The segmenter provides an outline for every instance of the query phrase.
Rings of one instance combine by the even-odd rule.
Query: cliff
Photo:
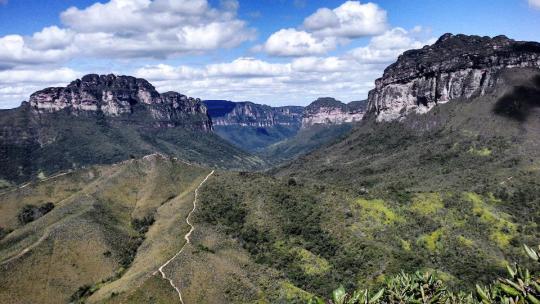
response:
[[[304,109],[302,120],[302,128],[306,128],[318,124],[335,124],[350,123],[359,121],[363,118],[365,111],[365,101],[355,101],[348,104],[345,104],[333,98],[326,97],[324,98],[319,98]]]
[[[273,107],[265,105],[257,104],[250,102],[234,102],[222,100],[208,100],[203,103],[209,108],[208,113],[212,119],[213,125],[218,126],[230,126],[232,125],[258,127],[270,127],[278,125],[290,126],[299,125],[301,120],[303,107],[297,106]]]
[[[522,67],[536,68],[540,66],[540,43],[515,41],[504,36],[498,36],[493,38],[487,37],[445,34],[434,44],[418,50],[407,51],[398,58],[397,62],[386,68],[382,77],[375,81],[376,88],[369,93],[367,111],[371,115],[375,115],[379,121],[385,121],[399,119],[411,112],[425,113],[438,103],[445,103],[451,100],[462,98],[470,98],[484,95],[495,87],[499,73],[502,69]]]
[[[207,109],[200,99],[193,98],[174,92],[169,92],[161,94],[146,80],[129,76],[103,75],[90,74],[72,82],[66,87],[47,88],[32,94],[29,100],[29,104],[34,111],[40,114],[62,111],[68,112],[73,115],[90,115],[101,114],[111,118],[131,115],[138,111],[147,112],[152,119],[147,123],[159,127],[172,127],[181,125],[187,127],[208,131],[212,129],[212,124],[207,114]]]

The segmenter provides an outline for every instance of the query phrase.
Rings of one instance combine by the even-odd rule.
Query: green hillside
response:
[[[285,125],[277,125],[269,127],[261,127],[245,126],[231,125],[229,126],[215,126],[214,128],[217,135],[239,148],[252,153],[257,153],[274,144],[290,138],[299,132],[299,125],[293,125],[289,126]]]
[[[16,109],[2,111],[0,118],[0,125],[10,126],[13,131],[0,138],[0,165],[3,169],[0,175],[0,179],[20,183],[38,175],[46,177],[52,174],[93,164],[110,164],[134,157],[136,158],[156,152],[178,157],[190,162],[231,169],[246,169],[260,167],[263,163],[259,158],[233,146],[212,132],[204,132],[183,127],[163,128],[155,128],[146,124],[151,119],[145,116],[148,111],[141,110],[128,117],[121,116],[116,118],[98,116],[76,116],[69,113],[59,112],[35,116],[27,105]]]
[[[257,153],[259,156],[275,166],[279,164],[296,158],[324,146],[338,141],[352,129],[352,124],[345,123],[336,125],[332,124],[327,125],[317,124],[306,128],[300,129],[296,135],[284,140],[268,146]]]

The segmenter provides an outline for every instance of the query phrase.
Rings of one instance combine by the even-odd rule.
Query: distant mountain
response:
[[[21,182],[40,173],[47,175],[60,171],[97,163],[110,163],[155,152],[160,152],[176,156],[194,162],[231,168],[245,168],[261,165],[260,160],[230,145],[212,132],[212,123],[207,113],[206,106],[198,99],[187,97],[176,92],[158,93],[152,85],[145,80],[127,76],[97,75],[91,74],[74,81],[65,87],[45,89],[32,94],[28,102],[23,102],[21,106],[15,109],[0,111],[0,169],[0,178],[9,181]]]
[[[304,110],[302,121],[302,127],[307,128],[313,125],[319,124],[323,124],[327,125],[334,124],[350,123],[360,121],[364,116],[366,105],[366,101],[355,101],[348,104],[345,104],[331,97],[323,97],[325,98],[320,98],[308,105]]]
[[[234,102],[222,100],[206,100],[204,103],[208,109],[208,113],[212,120],[216,133],[233,144],[247,151],[256,152],[270,145],[288,138],[295,135],[298,131],[301,125],[301,117],[303,108],[298,106],[275,107],[247,102]]]
[[[306,107],[295,106],[273,107],[247,102],[234,102],[222,100],[210,100],[204,101],[216,132],[222,137],[237,146],[248,151],[256,153],[272,161],[291,159],[297,156],[308,152],[338,137],[351,128],[345,124],[360,121],[365,111],[365,101],[356,101],[346,104],[329,97],[327,98],[320,98]]]
[[[297,126],[303,111],[303,107],[299,106],[295,106],[273,107],[265,105],[257,104],[250,102],[234,102],[222,100],[205,100],[204,103],[208,109],[208,113],[212,120],[214,126],[230,126],[235,125],[257,127],[272,127],[277,125],[288,126]]]

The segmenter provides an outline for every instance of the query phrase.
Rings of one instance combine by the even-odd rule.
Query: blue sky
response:
[[[419,0],[342,1],[298,0],[117,0],[105,1],[79,0],[34,1],[30,0],[0,0],[0,108],[16,107],[33,92],[43,87],[62,85],[87,73],[108,73],[127,74],[147,78],[161,91],[174,90],[196,97],[247,100],[274,105],[296,104],[305,105],[319,96],[333,96],[344,101],[363,99],[387,65],[406,49],[421,47],[447,32],[494,36],[503,34],[517,40],[540,40],[540,0],[455,0],[451,1]]]

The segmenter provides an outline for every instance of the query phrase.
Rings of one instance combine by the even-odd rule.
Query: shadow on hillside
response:
[[[504,116],[523,122],[527,120],[533,108],[540,107],[540,75],[537,75],[533,80],[534,86],[517,86],[510,92],[501,97],[496,103],[493,110],[496,114]]]

